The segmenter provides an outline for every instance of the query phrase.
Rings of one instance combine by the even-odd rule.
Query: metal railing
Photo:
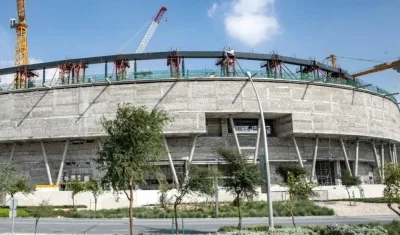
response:
[[[257,73],[253,78],[279,79],[298,81],[311,81],[317,83],[321,83],[343,85],[358,88],[363,87],[361,88],[377,94],[383,95],[397,103],[397,99],[389,92],[379,87],[373,85],[369,85],[359,79],[355,80],[350,80],[339,78],[320,76],[315,76],[310,74],[288,73],[281,73],[277,74],[271,73],[266,73],[265,70],[244,70],[249,71],[253,74]],[[114,82],[112,81],[126,80],[130,81],[137,80],[153,80],[170,78],[170,70],[160,70],[156,71],[142,71],[127,74],[123,80],[119,78],[114,74],[108,75],[106,79],[104,74],[89,75],[82,78],[80,84],[86,84],[109,81]],[[222,77],[221,71],[210,69],[198,69],[196,70],[186,70],[181,74],[180,79],[187,79],[203,77],[204,78],[215,78]],[[60,79],[53,77],[54,78],[44,80],[46,85],[51,86],[74,84],[72,79],[65,78],[66,84],[62,84]],[[37,87],[43,87],[42,78],[35,78],[37,79],[26,83],[26,89]],[[14,84],[4,84],[0,86],[0,91],[16,90]],[[237,76],[241,77],[245,77],[245,75],[238,72]]]

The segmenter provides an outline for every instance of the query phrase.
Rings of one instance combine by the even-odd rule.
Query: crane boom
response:
[[[352,74],[353,77],[357,77],[373,73],[382,71],[387,69],[394,68],[400,66],[400,60],[399,60],[388,63],[385,63],[377,65],[370,69],[365,70],[357,73]]]
[[[136,51],[136,53],[143,53],[157,28],[164,14],[167,10],[167,8],[165,7],[161,7],[161,8],[151,24],[144,37],[138,47]]]

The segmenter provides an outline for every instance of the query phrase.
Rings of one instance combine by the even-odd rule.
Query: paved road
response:
[[[128,234],[128,219],[64,219],[40,219],[38,227],[38,233],[65,234],[99,234]],[[388,223],[399,217],[393,216],[335,217],[327,216],[325,217],[296,217],[296,224],[301,225],[326,224],[353,224],[373,222]],[[184,223],[185,229],[185,234],[200,234],[216,232],[219,227],[226,225],[237,225],[237,218],[224,218],[222,219],[185,219]],[[171,234],[171,219],[135,219],[135,233],[158,233]],[[15,227],[14,231],[17,233],[28,233],[32,234],[34,230],[34,219],[18,219],[15,219]],[[243,222],[245,226],[251,225],[264,224],[268,224],[268,218],[245,218]],[[0,219],[0,234],[11,232],[12,222],[8,219]],[[275,223],[284,224],[291,224],[291,218],[283,217],[275,217]]]

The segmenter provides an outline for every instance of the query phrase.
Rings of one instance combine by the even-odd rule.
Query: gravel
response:
[[[319,204],[317,205],[324,206],[330,208],[334,210],[336,215],[339,216],[359,216],[382,215],[396,215],[393,211],[389,209],[385,203],[370,203],[356,202],[355,206],[353,201],[351,207],[348,202],[343,201],[339,201],[337,202],[316,203]]]

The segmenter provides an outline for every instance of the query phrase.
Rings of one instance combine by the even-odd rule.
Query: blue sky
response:
[[[395,60],[400,57],[400,33],[398,29],[400,1],[396,0],[377,1],[373,0],[344,0],[328,1],[306,0],[298,1],[286,0],[190,0],[149,1],[129,0],[74,0],[62,1],[26,0],[28,30],[29,58],[45,61],[58,60],[68,58],[85,57],[116,53],[122,45],[130,39],[147,21],[151,19],[163,4],[169,9],[145,51],[165,51],[176,47],[180,50],[219,50],[228,45],[237,51],[252,51],[266,54],[275,51],[283,55],[294,56],[306,59],[312,57],[320,61],[331,53],[340,56],[387,61]],[[13,59],[15,32],[9,28],[9,18],[17,16],[15,1],[2,1],[0,9],[0,66],[4,66]],[[361,78],[366,81],[374,83],[390,91],[400,91],[400,74],[393,70],[388,70]],[[350,72],[358,71],[372,66],[376,63],[337,58],[339,65]],[[147,27],[122,51],[126,53],[133,53],[144,35]],[[213,68],[213,61],[191,61],[188,68]],[[167,69],[164,60],[144,64],[148,69]],[[259,63],[255,62],[245,66],[259,69]],[[210,11],[213,5],[215,10],[211,16]]]

